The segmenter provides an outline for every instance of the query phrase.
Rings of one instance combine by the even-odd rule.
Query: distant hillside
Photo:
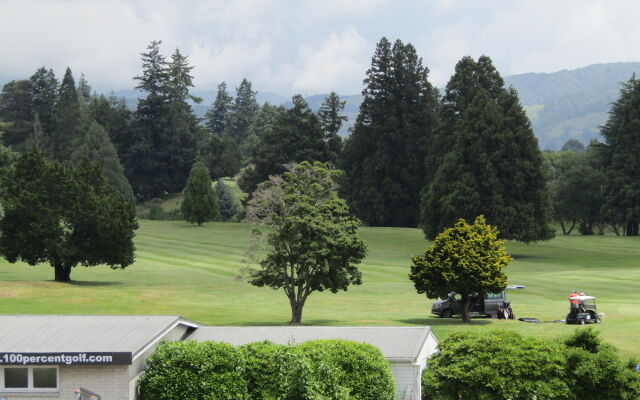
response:
[[[520,99],[533,123],[533,127],[542,149],[558,149],[569,139],[577,139],[586,144],[592,139],[599,137],[599,126],[605,122],[610,104],[619,97],[620,82],[627,81],[633,73],[640,72],[640,63],[632,62],[623,63],[596,64],[573,70],[564,70],[553,73],[530,73],[505,77],[506,85],[512,85],[519,91]]]
[[[619,95],[620,83],[628,80],[634,72],[640,73],[640,63],[632,62],[623,63],[596,64],[573,70],[564,70],[552,73],[529,73],[505,77],[506,84],[514,86],[518,91],[522,102],[530,118],[541,149],[557,150],[569,139],[577,139],[586,144],[592,139],[599,137],[599,126],[605,122],[610,103],[616,100]],[[347,103],[344,111],[349,119],[340,132],[346,136],[356,119],[362,99],[362,95],[340,95]],[[196,114],[202,117],[215,98],[215,90],[197,91],[193,93],[203,98],[203,102],[193,107]],[[258,91],[257,99],[260,103],[269,102],[276,105],[291,105],[290,98],[274,93]],[[323,94],[310,96],[306,98],[313,110],[317,111],[326,96]],[[114,94],[127,98],[128,104],[134,106],[137,95],[136,91],[121,91]]]

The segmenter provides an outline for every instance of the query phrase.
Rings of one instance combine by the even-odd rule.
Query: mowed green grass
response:
[[[136,238],[137,262],[129,268],[115,271],[103,266],[91,268],[77,267],[72,274],[73,284],[53,283],[53,271],[47,264],[36,267],[0,261],[0,313],[178,314],[196,321],[213,325],[278,325],[287,323],[290,316],[288,301],[282,291],[254,287],[241,279],[244,254],[250,242],[250,227],[244,224],[210,223],[200,228],[178,221],[142,221]],[[527,245],[508,242],[508,249],[516,259],[507,269],[510,283],[527,285],[526,289],[509,293],[516,315],[547,320],[563,319],[568,309],[567,295],[573,288],[597,296],[599,309],[607,315],[597,329],[626,356],[640,356],[640,238],[561,236],[549,242]],[[431,325],[440,338],[460,329],[483,330],[501,328],[514,330],[526,335],[550,337],[569,333],[577,327],[558,323],[532,324],[515,321],[476,319],[470,324],[463,324],[457,319],[439,319],[429,315],[431,301],[416,293],[407,277],[411,255],[422,253],[428,246],[420,230],[393,228],[361,228],[361,234],[369,246],[369,255],[361,266],[363,285],[350,288],[346,293],[313,293],[303,311],[304,324],[335,325]]]

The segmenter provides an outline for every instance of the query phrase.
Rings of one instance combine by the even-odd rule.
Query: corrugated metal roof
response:
[[[241,345],[253,342],[268,340],[277,344],[300,343],[311,340],[326,339],[342,339],[371,344],[380,349],[387,360],[402,360],[411,361],[416,360],[431,330],[429,326],[417,327],[342,327],[320,326],[284,327],[259,326],[255,327],[201,327],[189,338],[198,341],[204,341],[209,340],[213,341],[226,342],[233,345]]]
[[[179,316],[147,316],[143,315],[131,316],[107,315],[0,315],[0,352],[30,352],[34,353],[57,352],[130,352],[134,354],[143,348],[172,326],[182,321]]]

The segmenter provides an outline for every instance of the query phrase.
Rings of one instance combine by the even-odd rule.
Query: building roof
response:
[[[157,316],[133,315],[129,316],[109,315],[0,315],[0,352],[35,353],[80,352],[129,352],[134,355],[161,337],[178,324],[183,324],[189,326],[197,326],[175,315]]]
[[[197,341],[204,341],[209,340],[213,341],[226,342],[233,345],[241,345],[253,342],[267,340],[277,344],[301,343],[309,340],[328,339],[342,339],[371,344],[380,349],[386,358],[391,361],[415,361],[420,354],[428,337],[431,333],[431,328],[427,326],[417,327],[342,327],[328,326],[276,327],[268,326],[246,327],[216,327],[206,326],[198,328],[190,338]]]

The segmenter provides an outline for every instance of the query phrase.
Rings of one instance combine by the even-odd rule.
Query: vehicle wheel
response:
[[[440,314],[440,318],[451,318],[452,316],[451,310],[450,310],[446,309],[448,310],[443,310]]]
[[[599,318],[598,317],[595,321],[596,325],[597,324],[601,323],[601,319]]]
[[[579,321],[580,326],[581,325],[585,325],[586,323],[585,319],[581,318]]]

